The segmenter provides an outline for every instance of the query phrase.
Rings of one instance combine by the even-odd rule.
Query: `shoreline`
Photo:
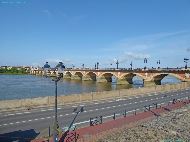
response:
[[[112,99],[112,100],[117,99],[128,98],[126,97],[141,95],[147,95],[148,93],[165,92],[169,91],[180,90],[185,89],[190,87],[190,83],[186,82],[183,82],[179,84],[171,84],[155,86],[139,88],[134,88],[118,90],[107,91],[99,92],[95,92],[78,94],[74,94],[65,96],[66,95],[58,96],[58,105],[63,105],[77,103],[85,102],[89,102],[105,100]],[[30,109],[42,107],[46,106],[54,106],[54,96],[45,96],[47,97],[42,97],[22,99],[6,100],[0,100],[0,111],[12,110],[17,109],[15,110],[22,109]]]
[[[27,73],[24,73],[26,74],[21,73],[0,73],[0,75],[31,75]]]

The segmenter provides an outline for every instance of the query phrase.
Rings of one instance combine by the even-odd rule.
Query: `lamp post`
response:
[[[54,127],[53,125],[54,129],[54,133],[53,136],[54,142],[58,142],[58,130],[57,130],[59,126],[57,118],[57,82],[62,78],[59,76],[51,80],[55,82],[55,114]]]
[[[144,63],[145,65],[144,70],[146,70],[147,58],[144,58]]]
[[[75,65],[73,63],[72,66],[73,70],[75,67]]]
[[[99,62],[97,62],[97,69],[99,69]]]
[[[131,60],[130,67],[131,65],[131,71],[132,69],[133,64]]]
[[[189,59],[185,58],[184,59],[185,64],[186,62],[185,69],[187,69],[187,64]]]
[[[117,64],[117,70],[118,68],[119,63],[117,59],[116,66]]]
[[[158,62],[157,60],[158,68],[159,70],[160,66],[159,68],[160,63],[160,59]]]
[[[50,69],[50,65],[48,63],[47,61],[43,68],[44,70],[44,74],[47,78],[47,75]]]
[[[59,73],[58,74],[55,78],[54,78],[51,80],[55,82],[55,114],[54,127],[53,125],[54,129],[54,133],[53,136],[54,142],[58,142],[58,130],[59,126],[57,118],[57,84],[58,82],[61,78],[61,73],[63,73],[63,72],[65,68],[65,67],[62,62],[59,62],[59,65],[56,67],[58,67],[58,71],[62,71]]]

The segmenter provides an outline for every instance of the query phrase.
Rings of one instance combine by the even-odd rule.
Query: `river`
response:
[[[48,96],[54,96],[55,85],[51,78],[47,78],[39,76],[27,75],[0,75],[0,100],[22,99],[26,98],[30,98]],[[121,89],[126,89],[134,87],[143,87],[143,83],[141,79],[135,76],[133,80],[134,84],[132,85],[117,85],[113,82],[114,83],[98,83],[91,81],[82,81],[66,80],[62,80],[58,82],[58,95],[66,95],[83,93],[88,92],[105,91]],[[162,80],[162,84],[172,83],[176,83],[180,82],[179,80],[171,76],[167,76]]]

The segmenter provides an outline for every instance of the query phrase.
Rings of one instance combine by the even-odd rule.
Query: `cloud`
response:
[[[187,52],[190,52],[190,46],[188,49],[187,47]]]
[[[9,4],[13,5],[26,4],[26,1],[24,0],[1,0],[0,3],[1,4]]]
[[[143,60],[145,58],[150,58],[151,56],[149,54],[141,53],[127,52],[126,51],[120,60],[120,63],[123,63],[128,61],[137,60]]]
[[[137,53],[127,52],[125,54],[127,58],[133,59],[136,60],[140,60],[146,58],[150,58],[150,55],[141,53]]]
[[[48,17],[50,18],[50,16],[51,18],[53,14],[50,10],[46,9],[41,11],[43,12],[41,13],[43,13]]]
[[[125,53],[121,55],[117,58],[109,59],[102,64],[107,65],[112,65],[110,64],[115,65],[117,61],[121,64],[123,63],[130,62],[136,60],[144,60],[144,58],[148,58],[147,59],[151,58],[151,55],[144,53],[129,52],[125,52]]]
[[[45,60],[51,64],[56,64],[60,62],[63,62],[65,64],[71,63],[71,60],[67,59],[47,59]]]
[[[159,49],[159,50],[164,49],[165,51],[166,47],[168,49],[174,48],[180,50],[184,50],[181,48],[187,47],[187,45],[189,45],[190,32],[188,31],[178,31],[174,32],[166,32],[151,34],[133,37],[125,38],[115,42],[110,45],[107,45],[110,47],[103,48],[102,51],[109,52],[145,52],[147,53],[152,50]]]
[[[87,18],[88,16],[89,15],[80,14],[82,15],[78,15],[76,16],[70,17],[69,22],[72,24],[79,24],[77,23]]]

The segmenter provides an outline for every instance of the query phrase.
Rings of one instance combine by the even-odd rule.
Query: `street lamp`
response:
[[[97,62],[97,69],[99,69],[99,62]]]
[[[160,63],[160,59],[158,62],[157,60],[158,68],[159,70],[160,66],[159,68]]]
[[[110,65],[112,70],[112,63]]]
[[[188,58],[184,58],[184,62],[186,63],[185,68],[186,70],[187,68],[187,64],[189,59]]]
[[[54,129],[54,133],[53,136],[54,142],[58,142],[58,130],[59,126],[57,116],[57,84],[58,82],[61,78],[61,76],[62,78],[61,73],[64,73],[63,72],[65,68],[65,67],[62,62],[59,62],[58,66],[57,66],[59,70],[57,70],[62,72],[60,73],[58,73],[58,75],[51,80],[55,82],[55,114],[54,127],[53,125]]]
[[[50,66],[48,63],[47,61],[43,68],[44,70],[44,74],[47,78],[47,73],[49,72]]]
[[[59,62],[57,66],[56,67],[58,71],[58,74],[63,74],[65,68],[65,64],[64,66],[63,62]]]
[[[131,65],[131,71],[132,69],[133,64],[131,60],[130,67]]]
[[[118,68],[119,63],[117,59],[116,66],[117,64],[117,70]]]
[[[147,64],[147,58],[144,58],[144,63]],[[144,71],[146,69],[146,65],[145,64]]]
[[[51,80],[55,82],[55,117],[54,124],[53,129],[54,127],[54,132],[53,136],[54,142],[58,142],[58,130],[59,126],[57,118],[57,82],[62,78],[59,76],[56,77]]]
[[[73,70],[75,67],[73,63],[72,66]]]

